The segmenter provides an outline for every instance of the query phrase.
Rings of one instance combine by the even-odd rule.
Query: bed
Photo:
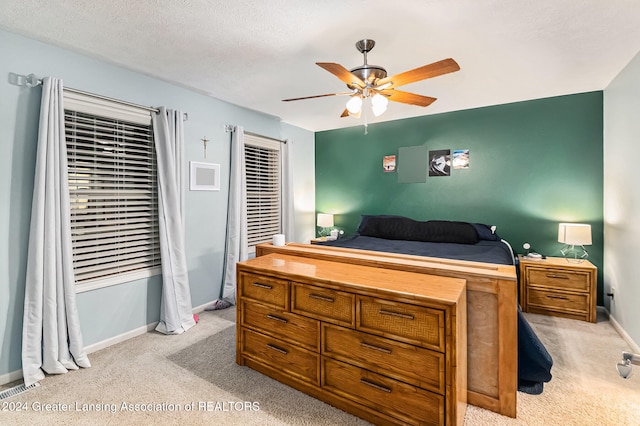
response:
[[[516,416],[516,390],[534,394],[542,392],[543,384],[551,379],[552,359],[519,310],[517,303],[517,279],[513,253],[509,244],[497,235],[494,227],[483,224],[447,221],[417,221],[401,216],[379,216],[363,215],[355,236],[316,244],[302,244],[290,243],[280,248],[267,243],[257,247],[256,255],[280,252],[301,256],[368,265],[379,267],[463,278],[467,280],[468,350],[468,403],[512,417]]]

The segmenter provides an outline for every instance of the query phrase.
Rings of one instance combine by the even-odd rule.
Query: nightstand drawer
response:
[[[528,306],[550,309],[569,310],[581,313],[587,313],[589,309],[589,295],[587,294],[566,293],[550,291],[532,288],[529,288],[528,293]]]
[[[309,318],[282,311],[263,305],[256,303],[243,301],[242,311],[241,309],[242,316],[239,320],[243,326],[247,326],[258,330],[265,334],[271,335],[281,339],[304,347],[310,350],[319,351],[319,343],[318,339],[320,327],[319,321]]]
[[[250,273],[241,272],[239,275],[239,297],[250,299],[270,305],[275,306],[281,309],[285,310],[289,308],[289,282],[285,280],[259,275],[255,275]]]
[[[397,418],[409,425],[428,424],[441,425],[445,424],[444,418],[445,412],[445,400],[444,396],[423,390],[402,382],[391,379],[348,364],[336,361],[323,357],[323,369],[324,373],[322,383],[323,388],[368,407],[374,408],[386,414]]]
[[[346,362],[389,376],[444,395],[445,356],[441,353],[392,340],[332,325],[324,324],[322,328],[322,354]]]
[[[552,288],[574,290],[588,292],[590,291],[590,281],[589,277],[586,273],[582,273],[575,271],[567,271],[560,269],[539,268],[527,267],[528,281],[529,285],[543,286]]]
[[[442,352],[445,350],[444,324],[445,320],[444,311],[403,303],[389,301],[363,296],[358,296],[358,308],[357,329],[371,333],[397,339],[411,344],[415,344]]]
[[[319,383],[319,359],[320,355],[265,335],[242,328],[241,345],[241,350],[244,356],[269,366],[277,366],[278,369],[302,380],[318,385]]]
[[[354,306],[355,296],[352,294],[335,290],[312,286],[293,282],[292,285],[292,300],[291,311],[295,313],[312,317],[317,319],[352,327],[354,326]]]

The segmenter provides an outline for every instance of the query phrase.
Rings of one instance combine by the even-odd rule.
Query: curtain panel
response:
[[[282,214],[282,232],[288,241],[294,241],[295,231],[295,223],[293,188],[293,177],[292,158],[293,142],[289,138],[281,147],[281,172]]]
[[[181,111],[171,110],[161,107],[158,113],[152,114],[152,120],[157,157],[158,175],[158,205],[160,244],[163,281],[160,320],[156,330],[165,334],[180,334],[195,325],[191,299],[185,248],[184,221],[184,193],[185,189],[183,167],[184,136],[183,119],[184,115]]]
[[[83,367],[91,367],[84,348],[76,302],[75,281],[71,237],[66,144],[64,126],[63,81],[46,76],[43,81],[38,140],[25,289],[22,349],[22,365],[25,386],[29,386],[44,378],[44,373],[60,374]]]
[[[235,304],[236,298],[236,262],[248,259],[247,217],[246,194],[246,177],[244,131],[241,126],[236,126],[232,131],[231,142],[230,176],[228,202],[226,239],[225,244],[225,254],[223,270],[223,283],[221,291],[221,297],[211,306],[207,310],[223,309]]]

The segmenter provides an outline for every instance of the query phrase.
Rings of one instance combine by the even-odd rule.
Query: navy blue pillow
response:
[[[478,236],[481,240],[496,241],[500,241],[501,239],[491,228],[489,225],[478,223],[472,223],[478,234]]]
[[[441,221],[432,221],[420,222],[409,218],[396,216],[370,216],[361,222],[361,226],[357,229],[360,235],[387,239],[392,240],[400,240],[434,242],[468,244],[476,244],[479,240],[479,236],[475,228],[472,224],[465,222]]]
[[[404,218],[403,216],[393,215],[361,215],[361,219],[358,227],[356,231],[359,235],[366,225],[369,219],[372,218]]]

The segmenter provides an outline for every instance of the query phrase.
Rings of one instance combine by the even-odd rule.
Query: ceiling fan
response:
[[[387,72],[383,67],[367,64],[367,53],[371,51],[375,45],[375,40],[365,39],[356,42],[356,48],[365,56],[363,65],[348,70],[338,63],[316,62],[317,65],[336,76],[346,84],[350,91],[288,99],[284,99],[285,102],[332,96],[351,95],[341,116],[342,117],[351,116],[360,117],[362,109],[363,100],[370,98],[373,113],[377,117],[386,111],[388,100],[392,101],[425,107],[434,102],[435,98],[397,90],[397,87],[422,80],[457,71],[461,69],[454,59],[449,58],[388,77]]]

